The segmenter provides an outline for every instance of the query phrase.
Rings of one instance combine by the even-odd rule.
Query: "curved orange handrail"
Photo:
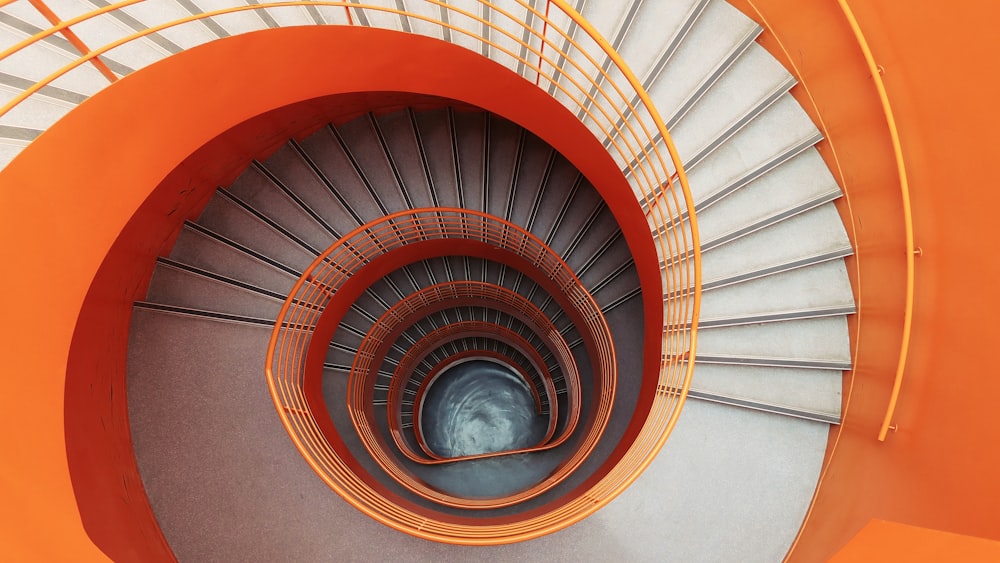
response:
[[[853,32],[866,61],[882,106],[890,136],[899,179],[902,204],[906,255],[906,271],[903,324],[899,356],[888,406],[878,434],[878,441],[884,441],[890,428],[904,377],[912,328],[913,307],[915,278],[915,248],[909,186],[904,157],[898,130],[880,67],[876,63],[873,53],[859,24],[846,0],[838,0],[839,5],[845,16]]]
[[[577,448],[545,480],[526,490],[502,499],[463,499],[451,497],[423,487],[393,463],[382,448],[367,448],[372,457],[387,474],[427,499],[452,506],[471,508],[493,508],[511,505],[544,493],[569,476],[595,448],[608,422],[615,394],[617,361],[608,326],[598,306],[565,262],[533,235],[512,223],[479,211],[451,208],[426,208],[398,212],[361,226],[339,240],[318,256],[294,286],[279,315],[268,350],[268,369],[277,361],[277,367],[267,370],[269,384],[280,384],[278,403],[288,412],[313,416],[301,390],[303,358],[309,343],[309,328],[318,322],[323,304],[337,297],[337,288],[374,258],[413,244],[435,239],[461,239],[482,241],[492,248],[518,255],[551,280],[563,295],[564,306],[587,327],[579,327],[582,334],[590,334],[592,365],[595,371],[595,409]],[[325,445],[318,428],[309,428],[311,454],[325,458],[332,470],[343,463]],[[378,444],[370,425],[358,420],[362,413],[354,408],[348,410],[364,443]],[[355,376],[350,381],[351,406],[366,405],[368,401]],[[362,346],[356,356],[355,364],[372,361],[374,353]],[[579,404],[579,387],[571,386],[572,404]],[[290,378],[291,387],[281,383]]]
[[[616,465],[582,497],[564,505],[545,516],[507,525],[473,528],[443,523],[404,510],[370,491],[359,490],[356,478],[330,465],[330,459],[311,459],[310,450],[324,439],[303,417],[304,395],[291,389],[276,389],[269,377],[274,350],[268,352],[268,385],[282,421],[299,450],[317,473],[332,471],[351,491],[323,479],[350,503],[377,520],[420,537],[458,543],[487,544],[528,539],[575,523],[615,497],[652,461],[676,423],[690,384],[694,364],[682,358],[690,357],[696,345],[701,293],[701,259],[696,216],[687,179],[675,147],[658,113],[637,78],[610,45],[564,0],[548,0],[544,14],[524,0],[512,1],[543,24],[540,32],[507,11],[484,0],[476,0],[505,24],[511,22],[532,36],[527,42],[487,18],[437,0],[423,0],[470,19],[475,31],[404,10],[349,2],[300,0],[287,2],[238,6],[190,16],[150,27],[99,47],[24,90],[0,109],[0,116],[52,81],[88,61],[126,43],[170,27],[245,10],[307,6],[326,6],[391,13],[427,22],[461,34],[524,65],[534,80],[569,98],[562,103],[578,108],[586,124],[610,141],[609,152],[628,171],[638,199],[645,204],[652,227],[668,226],[652,236],[661,259],[692,253],[664,268],[661,281],[669,288],[686,288],[664,302],[664,330],[658,383],[659,393],[652,399],[646,423]],[[310,317],[296,307],[294,319],[279,327],[292,335],[279,352],[307,341]],[[140,1],[128,0],[61,23],[62,29]],[[579,26],[584,35],[580,39],[560,28],[550,15],[552,8]],[[651,131],[661,135],[680,189],[673,184],[671,172]],[[626,80],[620,84],[602,67],[609,59]],[[491,33],[525,51],[525,57],[488,38]],[[296,358],[280,356],[279,368],[295,371]],[[671,224],[683,209],[689,213],[687,226]],[[50,28],[32,37],[31,43],[60,30]],[[323,293],[326,289],[309,281],[308,294]],[[633,90],[642,104],[632,106]],[[568,72],[555,59],[562,61],[574,72]],[[347,260],[361,260],[359,252]],[[564,51],[559,43],[564,41],[570,47]]]
[[[449,343],[472,338],[483,338],[505,343],[526,357],[530,365],[536,370],[540,369],[541,355],[533,349],[528,341],[510,329],[501,325],[484,321],[460,321],[433,331],[417,342],[401,360],[394,372],[393,379],[400,380],[399,389],[408,384],[414,368],[433,351]],[[554,430],[554,417],[550,422],[550,427],[546,434],[537,444],[521,449],[451,457],[444,457],[427,451],[428,458],[414,459],[412,450],[403,452],[408,458],[419,463],[431,465],[449,463],[539,451],[555,447],[548,442]],[[390,430],[394,437],[402,430],[398,418],[390,411]],[[401,444],[400,449],[405,450],[407,445]],[[402,443],[397,439],[397,445]]]
[[[359,346],[351,370],[350,382],[358,381],[356,388],[363,389],[370,385],[369,380],[384,356],[377,351],[388,343],[386,339],[398,334],[418,318],[447,306],[477,305],[508,313],[527,325],[554,353],[562,372],[570,410],[562,437],[547,447],[554,447],[564,442],[575,429],[580,413],[579,373],[571,351],[560,333],[536,305],[516,292],[498,285],[480,281],[451,281],[430,286],[406,297],[393,306],[374,322]],[[543,442],[548,442],[555,430],[554,422],[558,415],[558,407],[553,400],[557,392],[551,376],[546,372],[539,356],[533,364],[545,388],[550,409],[550,428]],[[399,399],[399,390],[405,383],[394,380],[395,387],[390,388],[387,407],[390,413],[390,429],[396,421],[391,416]],[[491,457],[525,452],[517,450],[487,455]],[[362,412],[363,404],[356,404],[355,408]],[[533,389],[536,396],[540,403],[539,390]],[[408,456],[413,461],[421,462],[423,460]],[[365,421],[360,421],[361,427],[369,424]],[[397,445],[407,453],[397,439]]]

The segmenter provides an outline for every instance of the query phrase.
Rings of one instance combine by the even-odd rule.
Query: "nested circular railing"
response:
[[[480,244],[491,253],[519,260],[528,276],[543,286],[564,310],[583,336],[591,363],[594,397],[584,432],[572,454],[542,482],[526,490],[500,499],[464,499],[438,492],[417,481],[393,462],[371,428],[374,383],[368,384],[362,376],[378,366],[392,340],[384,337],[398,331],[397,313],[419,303],[420,298],[391,311],[369,331],[375,335],[358,348],[351,374],[348,406],[354,425],[373,458],[385,472],[419,496],[448,506],[471,508],[493,508],[512,505],[545,492],[566,479],[586,458],[596,446],[610,418],[617,380],[617,362],[609,328],[598,305],[578,280],[568,265],[534,235],[503,219],[477,211],[448,208],[429,208],[399,212],[365,225],[345,236],[317,257],[294,286],[279,315],[268,350],[268,381],[283,413],[293,425],[292,436],[320,476],[344,496],[358,491],[345,488],[358,482],[349,464],[339,456],[315,419],[326,413],[313,413],[305,392],[305,367],[311,341],[311,332],[342,285],[381,257],[427,243],[444,240],[456,248],[461,240]],[[556,331],[542,313],[521,298],[469,284],[467,292],[479,294],[481,300],[493,295],[510,302],[497,301],[494,306],[507,309],[539,325],[540,330]],[[580,408],[579,387],[568,346],[560,349],[556,338],[549,338],[549,342],[571,372],[567,382],[570,396],[570,428],[575,427]],[[474,329],[455,322],[434,335],[467,335]],[[491,325],[486,334],[499,334],[514,344],[521,337],[504,327]],[[413,347],[411,361],[420,357],[436,340],[432,337]],[[363,496],[354,497],[359,503],[370,494],[379,494],[371,483]],[[525,341],[519,352],[537,355]],[[564,433],[552,446],[564,443],[571,433]],[[433,290],[420,297],[433,300]],[[487,330],[478,324],[474,330]],[[539,355],[535,361],[544,366]]]
[[[547,372],[545,362],[526,340],[516,334],[507,339],[516,341],[520,352],[529,357],[535,371],[540,374],[541,389],[535,389],[536,398],[544,393],[551,418],[544,442],[531,448],[444,460],[433,456],[428,459],[417,457],[407,448],[400,435],[406,411],[401,403],[403,391],[411,381],[416,363],[422,360],[433,340],[425,340],[422,345],[414,344],[397,364],[389,386],[386,401],[389,417],[389,428],[397,445],[410,460],[426,463],[466,460],[553,448],[565,442],[576,428],[580,412],[580,376],[569,346],[561,334],[540,309],[526,298],[507,288],[486,282],[470,281],[453,281],[430,286],[408,296],[389,309],[373,324],[358,347],[349,377],[349,403],[352,420],[359,434],[374,424],[367,417],[367,405],[371,400],[367,391],[375,386],[375,380],[388,347],[407,328],[420,318],[438,310],[458,306],[478,306],[510,314],[526,325],[554,355],[560,368],[559,389],[552,375]],[[554,397],[561,392],[567,395],[568,411],[561,435],[550,442],[558,415],[558,404]],[[610,335],[587,335],[589,341],[610,341]],[[373,455],[375,444],[363,438],[363,442]],[[498,331],[498,335],[510,331],[509,327]]]
[[[178,18],[143,22],[149,27],[135,33],[110,24],[122,34],[101,45],[88,46],[76,39],[81,56],[31,84],[0,107],[0,121],[25,101],[59,78],[92,63],[112,82],[116,77],[103,62],[131,43],[172,28],[219,20],[229,14],[262,10],[294,10],[306,7],[344,10],[344,25],[377,25],[385,15],[405,19],[411,32],[429,33],[476,50],[507,66],[566,106],[608,147],[609,154],[625,171],[637,200],[646,211],[656,251],[665,264],[661,271],[664,293],[664,321],[656,393],[651,397],[644,424],[616,465],[583,495],[542,516],[504,525],[464,526],[437,522],[401,509],[361,485],[360,479],[341,471],[332,460],[313,455],[324,441],[300,392],[285,384],[301,384],[301,358],[284,356],[286,341],[307,342],[311,325],[304,308],[290,304],[300,296],[290,295],[268,352],[267,381],[281,419],[300,452],[334,489],[352,504],[383,523],[423,538],[455,543],[488,544],[516,541],[538,536],[572,524],[598,509],[624,490],[653,459],[676,422],[689,387],[693,366],[689,360],[696,345],[701,286],[697,219],[683,167],[661,117],[638,80],[606,40],[564,0],[546,0],[544,10],[525,0],[510,0],[507,10],[484,0],[469,0],[472,11],[437,0],[416,1],[408,11],[394,3],[301,0],[234,6]],[[145,0],[124,0],[60,21],[54,17],[52,26],[1,51],[1,61],[31,49],[44,49],[39,42],[56,33],[69,35],[76,25],[98,19],[111,23],[119,14],[132,18],[127,8]],[[295,290],[327,291],[317,284],[302,282]],[[275,373],[291,374],[287,382]],[[0,0],[0,8],[14,0]],[[285,319],[291,309],[295,320]]]
[[[417,365],[431,352],[453,342],[479,338],[501,342],[527,357],[529,364],[537,365],[541,357],[528,341],[514,330],[498,324],[484,321],[460,321],[440,328],[428,334],[414,345],[409,353],[403,357],[393,374],[393,379],[408,379],[405,374],[411,374]],[[554,419],[550,419],[545,436],[536,444],[522,449],[446,458],[427,451],[428,458],[413,460],[431,465],[464,461],[550,449],[562,443],[569,435],[564,432],[557,443],[551,440],[555,430]],[[400,426],[399,413],[390,411],[390,428],[394,438],[399,437]],[[511,504],[499,502],[495,499],[489,499],[493,502],[467,504],[471,508],[494,508],[490,504],[504,505]],[[529,495],[521,493],[516,502],[543,492],[539,491]],[[465,500],[459,499],[457,503],[447,503],[454,506],[466,506]],[[358,432],[371,432],[371,426],[360,428]],[[417,392],[422,386],[418,385]]]

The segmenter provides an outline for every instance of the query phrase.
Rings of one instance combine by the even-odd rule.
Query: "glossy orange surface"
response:
[[[606,195],[625,228],[639,234],[646,224],[619,172],[596,140],[581,142],[581,125],[553,100],[507,70],[467,50],[442,43],[381,30],[319,27],[271,30],[239,36],[186,51],[117,82],[80,106],[41,136],[0,174],[0,255],[10,275],[3,278],[0,304],[7,320],[3,341],[8,382],[0,401],[3,426],[0,477],[5,496],[0,515],[5,556],[14,560],[172,560],[149,509],[132,457],[124,389],[125,346],[132,299],[144,294],[153,258],[167,249],[181,221],[196,214],[215,186],[233,179],[252,157],[264,157],[290,135],[305,135],[328,120],[342,119],[374,109],[434,103],[427,96],[464,100],[527,126],[566,156]],[[658,278],[654,247],[632,236],[632,252],[649,280]],[[366,52],[366,57],[302,57],[313,53]],[[659,307],[647,311],[646,322],[660,326]],[[143,119],[134,119],[138,100],[142,100]],[[614,202],[630,200],[631,215]],[[282,84],[282,88],[260,88],[260,84]]]
[[[960,561],[964,563],[991,563],[1000,560],[1000,542],[912,526],[881,520],[873,519],[843,548],[830,559],[831,563],[860,563],[894,561],[905,561],[909,563],[937,563],[945,561]]]
[[[874,517],[976,536],[1000,538],[996,517],[1000,432],[993,405],[1000,392],[992,341],[1000,300],[992,286],[1000,268],[990,245],[998,199],[992,166],[1000,85],[990,66],[998,51],[993,29],[1000,7],[990,0],[966,0],[942,4],[855,1],[851,3],[881,65],[900,127],[912,184],[917,245],[925,252],[917,262],[916,318],[907,378],[896,419],[900,430],[881,445],[874,437],[888,397],[887,367],[899,342],[897,333],[898,243],[891,179],[859,185],[851,179],[882,174],[885,130],[872,97],[844,84],[864,85],[865,76],[833,1],[754,0],[796,63],[829,128],[830,143],[820,149],[849,193],[854,241],[858,242],[862,330],[854,336],[860,357],[841,434],[794,558],[803,561],[826,560]],[[154,196],[155,221],[128,226],[129,219],[156,186],[182,163],[212,180],[236,169],[287,131],[262,117],[251,134],[217,137],[229,128],[275,108],[339,91],[421,85],[426,92],[454,95],[465,86],[420,58],[446,55],[416,51],[406,64],[378,56],[379,50],[359,37],[306,37],[313,32],[290,30],[267,48],[248,37],[206,45],[123,80],[85,104],[44,135],[0,176],[0,254],[9,273],[2,283],[6,372],[10,375],[1,401],[4,427],[0,477],[6,495],[0,511],[5,556],[12,559],[103,560],[130,549],[151,561],[168,556],[147,516],[123,529],[84,529],[66,458],[72,433],[91,431],[66,425],[69,410],[87,405],[101,413],[123,415],[105,396],[118,369],[127,320],[127,298],[142,291],[142,261],[159,253],[179,215],[192,214],[212,184],[176,185]],[[95,274],[119,281],[111,285],[96,284],[88,299],[105,304],[112,317],[88,341],[94,348],[75,359],[101,375],[74,388],[67,380],[73,331]],[[364,61],[341,57],[333,61],[352,74],[316,73],[309,58],[287,57],[296,49],[358,49],[372,47]],[[161,236],[122,250],[110,271],[98,274],[102,262],[122,230]],[[262,73],[293,88],[261,92],[255,102],[241,98],[240,89],[256,83]],[[537,132],[549,117],[542,112],[508,106],[505,113]],[[333,108],[321,106],[301,113],[303,132]],[[200,80],[217,84],[217,96],[201,100],[192,94]],[[864,271],[865,256],[890,255],[889,264]],[[143,120],[132,120],[135,99],[147,99]],[[105,446],[115,456],[130,452],[127,441]],[[480,90],[465,99],[487,101],[493,94]],[[229,61],[254,60],[252,72]],[[775,38],[766,35],[761,42],[776,52]],[[129,462],[115,457],[109,471]],[[225,158],[208,168],[209,155]],[[363,94],[356,111],[366,111]]]
[[[830,140],[821,151],[847,192],[849,204],[841,206],[857,248],[854,277],[860,315],[852,324],[857,367],[845,385],[845,421],[832,435],[828,463],[811,512],[791,557],[794,561],[825,561],[873,517],[960,534],[1000,539],[995,506],[1000,500],[1000,483],[995,478],[1000,462],[996,447],[1000,433],[994,414],[1000,380],[992,376],[995,360],[990,343],[1000,302],[990,282],[1000,271],[987,246],[999,196],[991,187],[994,134],[1000,122],[994,107],[1000,93],[1000,80],[979,66],[999,54],[992,30],[1000,5],[984,0],[913,6],[900,2],[849,2],[879,63],[900,131],[910,181],[916,244],[924,253],[917,259],[914,325],[905,379],[894,420],[898,430],[881,443],[875,439],[887,403],[900,327],[901,266],[898,183],[884,168],[893,164],[887,152],[885,121],[874,102],[875,92],[843,16],[834,2],[799,2],[792,0],[740,0],[733,2],[771,29],[760,42],[796,67],[803,85],[796,93],[807,107],[813,101]]]

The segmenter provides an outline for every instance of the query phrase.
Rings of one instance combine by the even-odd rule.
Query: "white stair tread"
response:
[[[692,169],[687,170],[692,192],[696,201],[700,201],[765,163],[788,148],[819,134],[809,118],[790,94],[786,94]]]
[[[838,316],[758,324],[699,329],[697,356],[718,356],[756,358],[771,358],[850,362],[850,351],[846,318]]]
[[[603,51],[589,34],[578,26],[570,27],[566,21],[564,31],[572,31],[571,39],[579,48],[571,43],[567,44],[560,34],[550,32],[547,36],[553,39],[560,50],[565,49],[565,56],[554,53],[555,49],[549,50],[548,58],[561,67],[557,71],[546,64],[547,69],[560,88],[552,87],[551,91],[554,97],[575,114],[581,110],[581,104],[590,106],[587,96],[592,88],[592,80],[597,80],[597,69],[580,53],[581,49],[592,57],[598,66],[604,63],[605,57]],[[582,5],[577,7],[584,19],[588,21],[602,37],[610,41],[624,16],[632,6],[634,1],[616,3],[583,0]],[[595,99],[606,104],[598,94]],[[550,13],[560,11],[551,9]]]
[[[27,145],[28,141],[13,139],[8,139],[0,137],[0,170],[7,166]]]
[[[3,7],[3,13],[8,14],[39,28],[45,29],[51,26],[47,19],[37,10],[27,2],[13,2]],[[61,17],[66,17],[60,13],[56,12]],[[2,48],[9,47],[5,43]]]
[[[300,6],[291,7],[271,8],[265,11],[280,27],[285,27],[309,25],[313,25],[314,22],[305,8]],[[259,4],[264,5],[274,3],[274,0],[262,0]]]
[[[422,15],[437,21],[441,19],[440,7],[425,0],[404,0],[404,5],[407,11],[416,14]],[[432,23],[418,18],[410,17],[409,22],[411,32],[439,39],[443,39],[443,29],[441,25]],[[344,9],[337,9],[342,13]]]
[[[843,374],[839,371],[828,370],[706,364],[696,364],[691,385],[692,390],[741,399],[752,402],[786,407],[793,409],[840,417]]]
[[[133,32],[126,27],[116,26],[117,21],[112,16],[104,15],[73,25],[73,31],[85,44],[94,48],[102,46]],[[45,17],[27,2],[15,2],[7,5],[2,10],[5,16],[11,17],[37,29],[47,29],[52,26]],[[121,62],[133,70],[137,67],[129,60],[144,52],[150,46],[144,39],[121,46],[101,57],[106,62]],[[47,3],[63,21],[71,18],[67,17],[66,4],[79,3],[80,7],[69,12],[75,14],[93,11],[97,9],[95,5],[84,0],[58,0]],[[77,55],[76,49],[58,34],[53,38],[52,36],[42,41],[59,43],[71,55]],[[158,54],[153,53],[151,59],[147,59],[147,64],[161,58],[166,52]],[[144,59],[139,55],[136,60],[140,62]],[[113,64],[120,70],[126,70]]]
[[[835,206],[831,203],[816,208],[703,253],[703,278],[706,282],[723,279],[812,256],[851,247]]]
[[[725,69],[717,68],[736,49],[746,44],[747,40],[759,32],[759,26],[736,9],[722,1],[713,1],[707,6],[687,36],[656,81],[648,87],[649,96],[664,120],[669,122],[709,76],[716,72],[722,73]],[[647,123],[647,127],[652,127],[652,123]],[[665,37],[664,42],[670,38]]]
[[[814,265],[703,292],[702,296],[701,319],[729,319],[788,312],[840,308],[854,308],[853,296],[844,260],[833,260]]]
[[[590,545],[589,538],[600,538],[586,553],[597,560],[662,561],[667,553],[670,560],[696,562],[719,561],[763,562],[782,560],[797,533],[810,503],[822,465],[829,425],[700,401],[689,401],[662,452],[632,486],[596,514],[561,533],[529,542],[535,549],[567,545]],[[699,510],[678,510],[685,506],[697,506]]]
[[[113,42],[135,33],[133,29],[111,15],[105,14],[74,25],[73,30],[85,44],[93,49]],[[169,51],[157,45],[147,37],[131,41],[110,51],[107,56],[135,70],[142,68],[170,55]],[[49,4],[63,20],[96,10],[97,6],[86,0],[57,0]]]
[[[44,131],[74,108],[76,104],[68,101],[53,99],[42,95],[36,94],[24,100],[3,116],[2,125],[32,129],[40,131]],[[17,88],[4,85],[0,85],[0,106],[12,101],[20,92]]]
[[[475,0],[451,0],[446,4],[457,9],[447,9],[447,15],[449,23],[457,28],[472,31],[478,33],[481,28],[481,24],[477,21],[468,16],[464,15],[457,10],[469,13],[477,17],[481,17],[482,4]],[[451,31],[451,43],[465,47],[475,52],[482,53],[482,42],[468,35],[457,31]]]
[[[402,22],[400,16],[390,12],[382,11],[375,9],[367,9],[363,11],[363,16],[367,21],[369,27],[382,28],[397,31],[402,31]],[[366,0],[362,3],[367,6],[378,6],[393,9],[397,9],[396,3],[392,0]]]
[[[527,9],[518,3],[511,0],[493,0],[493,9],[489,14],[490,23],[500,28],[500,30],[490,28],[488,37],[491,42],[496,43],[499,47],[489,47],[489,57],[493,60],[516,72],[522,64],[517,58],[525,57],[537,65],[537,55],[531,55],[519,41],[526,41],[537,49],[539,41],[531,35],[525,36],[524,24],[528,23],[540,33],[543,24],[538,18],[530,17]],[[500,11],[508,13],[510,17],[503,15]],[[541,10],[544,14],[544,5]],[[507,32],[514,37],[508,36]],[[534,76],[533,72],[529,75]]]
[[[670,2],[651,0],[643,0],[634,21],[617,50],[632,72],[640,81],[644,80],[659,60],[666,46],[673,41],[690,16],[692,8],[701,0],[677,0]],[[623,74],[615,67],[608,72],[611,79],[618,84],[626,84]],[[649,41],[654,37],[660,41]]]
[[[753,42],[740,57],[680,121],[670,132],[684,163],[688,161],[694,154],[718,139],[719,135],[756,109],[767,99],[782,88],[789,87],[792,83],[790,74],[762,47]]]
[[[732,193],[707,208],[699,208],[697,214],[699,230],[703,241],[712,240],[818,198],[826,194],[839,193],[840,189],[816,150],[812,147],[779,166],[759,179]]]
[[[175,21],[191,16],[190,12],[173,0],[144,0],[143,2],[126,7],[122,10],[146,26],[153,27],[166,23]],[[163,29],[157,33],[164,37],[182,48],[187,49],[219,38],[218,36],[202,23],[198,21],[188,23]]]
[[[73,62],[77,57],[45,42],[37,42],[0,61],[0,72],[37,82]],[[82,65],[53,81],[50,85],[88,96],[107,86],[110,82],[92,65]],[[28,37],[28,35],[0,23],[0,45],[11,46]]]
[[[268,28],[259,16],[251,11],[243,11],[216,17],[212,19],[232,35]],[[241,5],[240,0],[192,0],[202,11],[209,12]],[[346,17],[341,9],[341,19],[346,21]]]

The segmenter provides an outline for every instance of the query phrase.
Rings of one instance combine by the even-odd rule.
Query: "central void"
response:
[[[420,412],[421,430],[427,447],[436,455],[447,458],[515,450],[537,445],[545,436],[548,418],[538,413],[534,397],[527,383],[509,367],[489,361],[476,359],[458,364],[445,370],[427,389]]]

